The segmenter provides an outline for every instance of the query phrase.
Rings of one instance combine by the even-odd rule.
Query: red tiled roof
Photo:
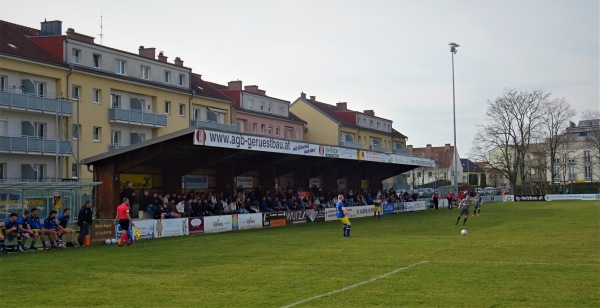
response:
[[[392,128],[392,133],[394,137],[403,138],[401,139],[406,139],[407,137],[398,131],[396,129]]]
[[[434,159],[437,168],[449,168],[452,162],[454,150],[454,146],[444,146],[440,147],[434,147],[412,148],[412,155],[418,157],[424,157]]]
[[[217,84],[210,82],[202,80],[201,75],[191,73],[191,89],[197,94],[214,98],[228,101],[232,101],[230,97],[229,97],[224,94],[213,85],[217,85]]]
[[[36,29],[31,28],[15,24],[0,20],[0,53],[10,54],[16,56],[44,62],[59,64],[63,64],[62,59],[58,59],[49,53],[30,39],[30,37],[35,37],[39,36],[40,31]]]

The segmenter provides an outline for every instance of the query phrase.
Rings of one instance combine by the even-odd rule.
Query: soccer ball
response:
[[[107,239],[104,241],[106,245],[110,245],[112,243],[111,239]]]
[[[110,241],[111,241],[111,244],[116,244],[117,243],[117,239],[116,238],[112,238]]]
[[[467,235],[467,233],[468,233],[466,229],[463,229],[461,232],[462,235]]]

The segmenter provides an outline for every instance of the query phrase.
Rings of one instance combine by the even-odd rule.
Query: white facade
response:
[[[268,97],[254,94],[246,92],[241,92],[241,108],[246,110],[268,114],[284,117],[289,117],[289,102]]]

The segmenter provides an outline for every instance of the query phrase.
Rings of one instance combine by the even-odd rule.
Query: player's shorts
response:
[[[6,231],[6,235],[4,236],[10,240],[14,238],[18,238],[17,239],[21,238],[21,233],[17,231]]]
[[[350,224],[349,218],[346,216],[342,218],[338,218],[341,223],[346,225],[349,224]]]
[[[41,230],[39,229],[32,229],[33,232],[36,233],[40,234],[41,232]]]
[[[458,215],[467,215],[468,217],[469,213],[469,209],[467,208],[461,208],[460,214]]]
[[[479,209],[481,205],[480,204],[476,204],[475,207],[475,209]]]
[[[381,206],[374,206],[374,212],[381,212]]]
[[[129,228],[129,220],[127,219],[121,219],[120,221],[119,219],[119,224],[124,232],[128,232]]]

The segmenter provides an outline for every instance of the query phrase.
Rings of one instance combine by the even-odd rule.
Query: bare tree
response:
[[[582,113],[582,117],[587,131],[587,135],[585,139],[585,147],[593,153],[590,158],[592,170],[593,174],[596,179],[600,179],[600,111],[587,110]]]
[[[543,154],[548,161],[547,168],[551,175],[551,179],[555,179],[558,175],[560,171],[556,166],[557,159],[560,155],[559,150],[562,145],[571,142],[567,136],[563,135],[572,117],[574,117],[576,113],[575,111],[564,98],[557,98],[549,100],[542,116],[539,145],[535,149]]]
[[[478,129],[470,156],[479,161],[487,162],[491,168],[506,177],[513,189],[518,180],[522,180],[525,175],[525,157],[534,141],[539,139],[539,134],[543,118],[542,114],[546,111],[544,107],[548,104],[551,93],[538,90],[531,92],[524,92],[511,89],[505,89],[504,93],[493,101],[489,101],[486,113],[487,118],[485,123],[477,125]]]

